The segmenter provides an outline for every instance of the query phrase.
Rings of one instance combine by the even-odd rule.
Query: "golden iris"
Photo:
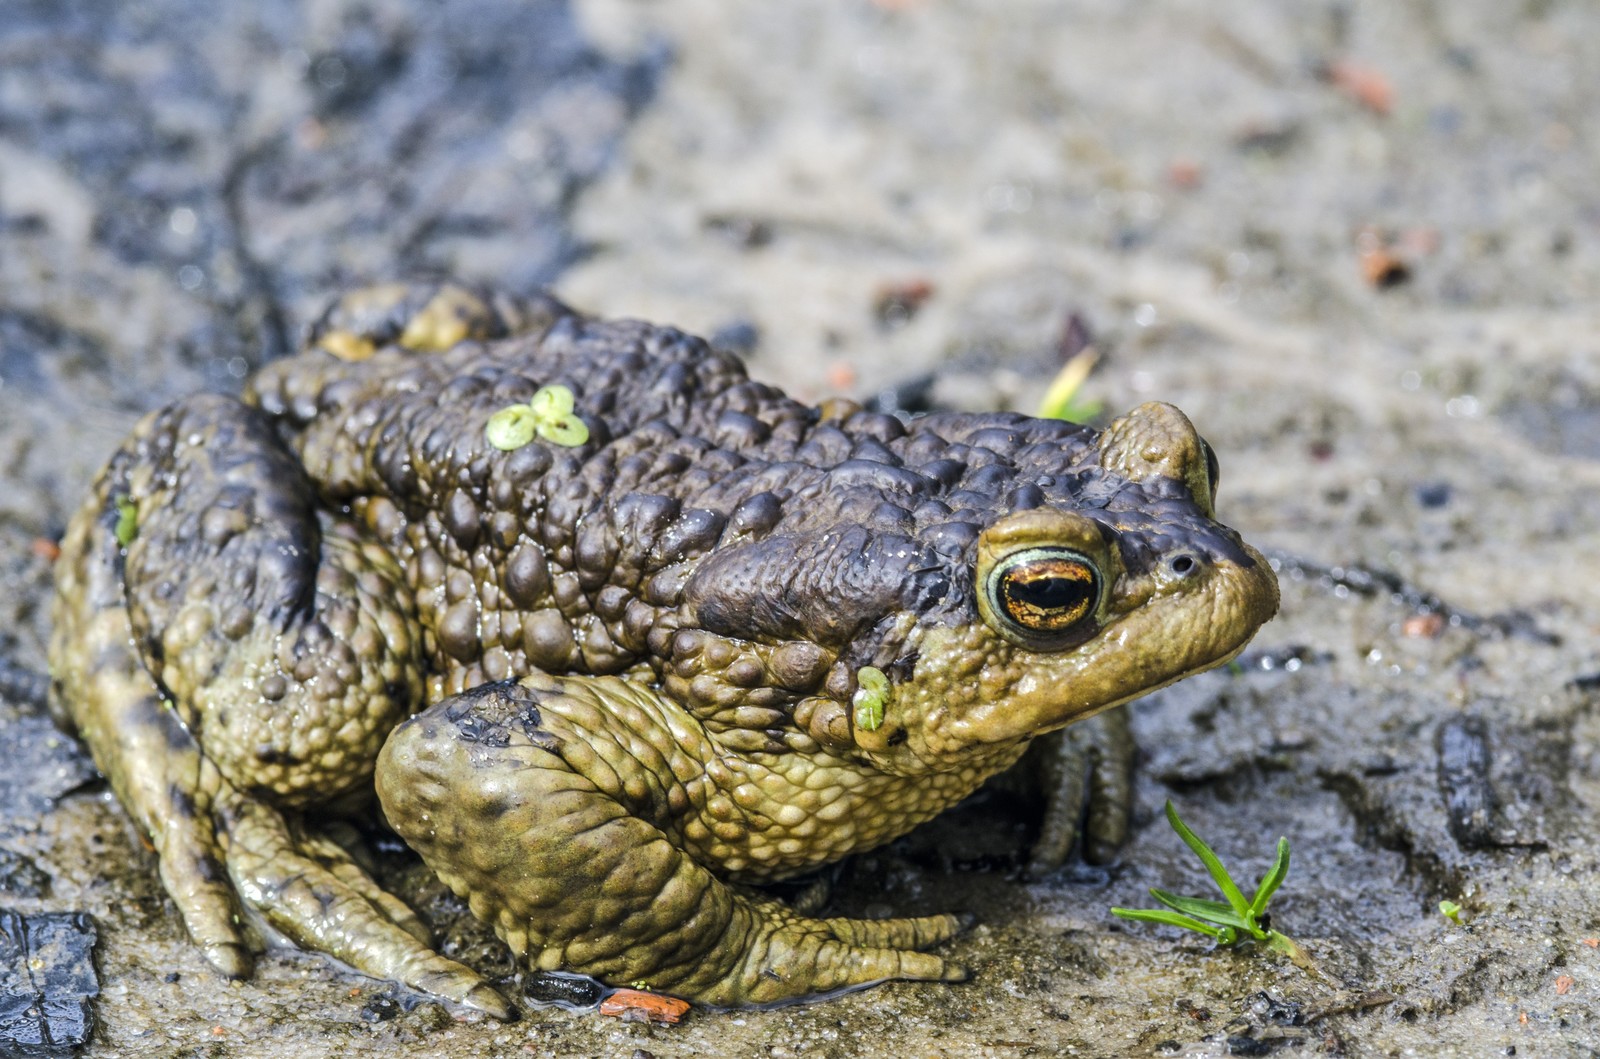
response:
[[[1084,556],[1072,551],[1055,548],[1037,548],[1021,552],[998,565],[991,579],[991,603],[994,610],[1025,632],[1051,637],[1069,632],[1087,619],[1092,619],[1100,594],[1100,578],[1094,566]]]

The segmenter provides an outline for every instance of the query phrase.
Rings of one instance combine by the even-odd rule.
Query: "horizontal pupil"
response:
[[[1080,606],[1092,590],[1092,584],[1089,580],[1055,576],[1046,576],[1023,580],[1015,580],[1009,585],[1007,594],[1016,601],[1030,607],[1048,610],[1064,609]]]

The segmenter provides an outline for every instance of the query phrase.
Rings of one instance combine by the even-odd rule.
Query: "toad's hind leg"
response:
[[[811,918],[749,887],[726,883],[692,855],[693,836],[718,823],[699,809],[721,793],[704,788],[705,764],[685,748],[701,741],[689,717],[648,688],[610,677],[534,677],[486,685],[443,701],[395,729],[381,757],[375,784],[390,820],[438,874],[535,969],[580,971],[619,984],[643,980],[651,987],[711,1005],[737,1006],[777,1003],[893,979],[964,980],[964,968],[923,950],[953,937],[966,923],[953,914],[880,921]]]
[[[301,812],[364,796],[380,744],[391,728],[422,701],[422,681],[408,593],[392,561],[347,522],[318,515],[313,489],[262,413],[226,398],[203,395],[148,417],[113,459],[63,541],[52,649],[54,710],[81,732],[123,803],[156,847],[165,886],[210,961],[228,975],[246,974],[250,964],[236,924],[241,902],[301,947],[329,954],[356,968],[504,1016],[507,1005],[475,973],[432,952],[420,920],[358,869],[344,851],[303,824]]]

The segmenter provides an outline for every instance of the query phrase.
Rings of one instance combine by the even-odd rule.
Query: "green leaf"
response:
[[[114,500],[118,515],[114,530],[114,535],[119,545],[125,550],[137,536],[138,528],[138,507],[127,495],[120,495]]]
[[[872,666],[861,666],[857,672],[857,681],[859,688],[866,690],[874,694],[886,696],[891,692],[891,683],[888,677],[882,670]]]
[[[512,451],[525,446],[533,440],[536,432],[537,422],[530,408],[525,405],[515,405],[502,410],[491,416],[486,425],[486,438],[493,447],[502,451]]]
[[[575,394],[569,387],[558,385],[550,385],[538,389],[528,403],[534,415],[541,420],[551,422],[564,419],[572,415],[575,407]]]
[[[1262,878],[1250,903],[1249,910],[1252,919],[1264,912],[1270,899],[1285,879],[1289,870],[1290,848],[1286,838],[1280,837],[1274,862]]]
[[[1087,348],[1066,361],[1052,381],[1040,403],[1038,415],[1043,418],[1052,418],[1081,423],[1099,414],[1104,409],[1100,401],[1086,397],[1082,392],[1083,386],[1100,357],[1092,348]]]
[[[540,421],[537,430],[539,436],[553,443],[567,447],[577,447],[587,442],[590,436],[587,424],[575,416],[569,416],[562,419],[551,421]]]
[[[1185,915],[1171,911],[1151,909],[1130,909],[1113,907],[1110,912],[1125,919],[1159,923],[1191,930],[1213,938],[1219,938],[1223,933],[1222,929]]]
[[[864,666],[857,671],[858,690],[853,694],[854,720],[856,727],[870,732],[878,730],[884,721],[887,706],[892,697],[892,686],[886,674],[876,667]]]
[[[1250,916],[1250,906],[1214,851],[1182,822],[1169,798],[1166,803],[1165,812],[1170,825],[1202,862],[1236,914],[1242,918]]]
[[[885,708],[882,698],[857,691],[853,704],[854,708],[854,722],[857,727],[869,732],[876,731],[882,726],[885,715]]]
[[[1234,927],[1254,933],[1258,930],[1252,923],[1234,913],[1230,906],[1221,902],[1182,896],[1152,887],[1149,892],[1157,901],[1184,914],[1219,924]]]

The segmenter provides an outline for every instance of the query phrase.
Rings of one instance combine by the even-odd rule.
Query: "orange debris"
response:
[[[1379,116],[1387,116],[1392,110],[1394,95],[1392,84],[1386,76],[1375,68],[1348,60],[1336,60],[1327,66],[1326,75],[1329,82],[1346,96]]]
[[[692,1006],[679,998],[632,989],[618,989],[602,1000],[599,1010],[602,1015],[620,1018],[626,1021],[645,1021],[671,1025],[679,1022]]]

